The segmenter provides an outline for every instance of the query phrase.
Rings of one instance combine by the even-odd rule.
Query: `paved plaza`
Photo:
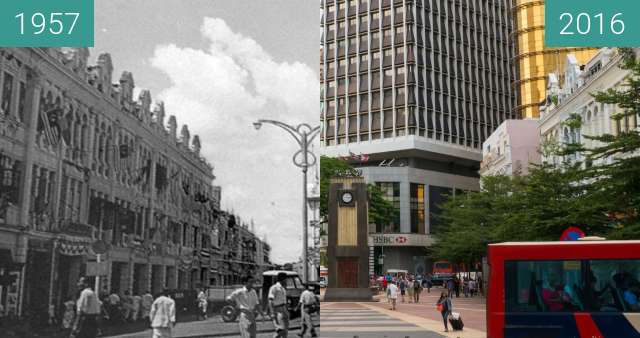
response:
[[[461,313],[465,326],[463,331],[445,332],[441,316],[436,310],[436,303],[442,288],[432,289],[431,293],[423,292],[419,303],[409,303],[407,298],[405,304],[399,299],[395,311],[390,310],[390,306],[383,295],[375,296],[377,302],[361,303],[322,303],[320,336],[324,338],[357,337],[386,338],[405,337],[438,338],[442,337],[461,338],[486,338],[485,331],[486,327],[484,298],[480,297],[468,298],[452,298],[453,310]]]

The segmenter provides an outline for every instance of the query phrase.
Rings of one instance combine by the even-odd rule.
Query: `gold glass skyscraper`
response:
[[[567,54],[574,54],[581,65],[593,56],[596,50],[588,48],[544,48],[544,31],[545,23],[544,0],[513,0],[513,11],[516,30],[514,34],[516,53],[515,61],[517,68],[517,80],[513,87],[519,89],[518,105],[516,109],[521,118],[537,118],[539,114],[539,105],[545,99],[546,85],[546,78],[549,73],[556,73],[563,74]]]

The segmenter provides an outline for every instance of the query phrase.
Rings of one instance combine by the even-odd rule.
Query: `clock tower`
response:
[[[329,190],[328,203],[329,214],[328,219],[328,245],[327,249],[328,267],[328,284],[324,299],[326,301],[372,301],[372,293],[369,287],[369,257],[368,234],[368,197],[367,186],[362,177],[347,176],[332,179]]]

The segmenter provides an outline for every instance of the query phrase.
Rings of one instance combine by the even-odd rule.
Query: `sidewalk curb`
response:
[[[174,338],[199,338],[222,337],[240,337],[238,333],[213,333],[211,334],[197,335],[181,336],[177,336]],[[272,332],[275,330],[273,329],[263,329],[255,331],[257,334],[268,333]],[[289,331],[296,330],[300,330],[302,326],[294,326],[296,327],[291,327],[290,326]],[[321,325],[314,325],[315,328],[319,329]]]
[[[462,331],[457,331],[443,332],[443,326],[442,322],[429,319],[405,313],[385,309],[365,303],[357,303],[367,308],[397,319],[407,322],[450,338],[486,338],[486,333],[475,329],[466,328]]]

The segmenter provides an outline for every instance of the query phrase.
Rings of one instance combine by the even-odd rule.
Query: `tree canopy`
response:
[[[432,257],[457,262],[475,262],[485,255],[487,244],[508,241],[551,241],[558,240],[563,230],[570,226],[578,226],[589,235],[603,236],[609,239],[640,239],[640,221],[637,216],[640,203],[640,135],[634,124],[631,128],[601,135],[584,135],[584,137],[598,141],[594,147],[589,149],[580,144],[544,145],[542,151],[554,153],[567,160],[558,165],[544,164],[532,167],[527,176],[495,176],[482,178],[481,191],[452,196],[441,207],[440,219],[443,224],[442,231],[434,235],[437,243],[429,250]],[[640,112],[640,64],[633,49],[622,49],[621,68],[629,70],[629,75],[620,87],[593,94],[594,99],[598,102],[617,106],[622,111],[611,117],[616,121],[636,121]],[[571,117],[567,123],[573,129],[579,129],[583,123],[577,114]]]

